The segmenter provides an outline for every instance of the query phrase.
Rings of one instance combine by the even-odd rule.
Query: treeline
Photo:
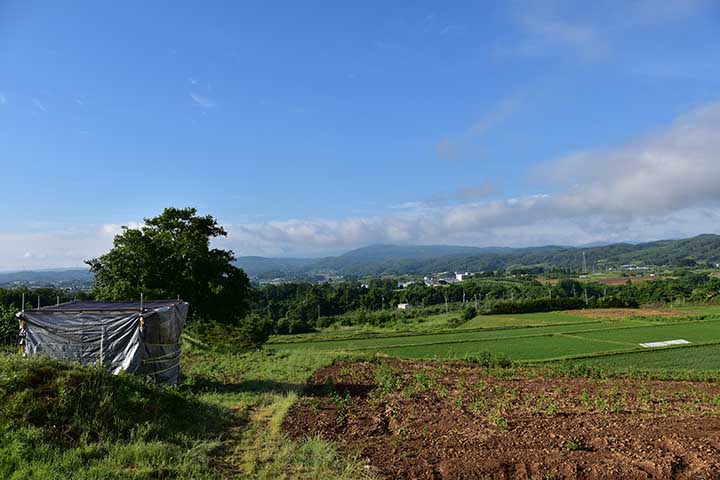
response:
[[[18,334],[18,323],[15,314],[23,308],[23,295],[25,299],[25,309],[37,308],[38,304],[41,306],[53,305],[59,302],[66,302],[75,299],[86,299],[90,298],[90,294],[83,292],[75,292],[71,293],[62,289],[50,288],[44,288],[30,289],[26,287],[19,287],[15,288],[0,288],[0,344],[12,344],[16,343]]]
[[[595,282],[580,282],[574,279],[562,279],[555,285],[543,284],[529,277],[486,276],[442,287],[429,287],[419,282],[400,289],[396,280],[386,279],[372,281],[364,285],[352,282],[329,284],[290,283],[253,288],[251,306],[253,312],[270,320],[274,333],[280,334],[309,332],[333,323],[383,325],[460,308],[464,304],[474,305],[480,313],[522,313],[581,308],[613,308],[636,307],[642,304],[666,304],[678,301],[697,302],[720,301],[720,278],[687,271],[677,271],[674,277],[633,283],[630,279],[625,285],[606,285]],[[396,310],[399,303],[410,303],[414,309],[403,311]]]
[[[706,303],[720,301],[720,278],[688,271],[677,271],[673,277],[611,286],[593,282],[580,282],[574,279],[562,279],[555,285],[543,284],[529,276],[507,276],[490,274],[447,286],[429,287],[419,282],[399,289],[396,279],[377,279],[364,284],[357,282],[315,284],[305,283],[292,283],[252,288],[249,293],[251,314],[243,324],[277,334],[291,334],[308,332],[335,324],[381,326],[413,321],[417,318],[445,312],[459,312],[471,305],[480,314],[523,313],[582,308],[611,308],[634,307],[644,304],[667,304],[680,301],[695,303]],[[25,293],[26,308],[35,308],[39,300],[41,306],[77,299],[90,299],[90,293],[70,293],[61,289],[41,288],[32,290],[25,288],[0,288],[0,343],[15,343],[17,336],[17,321],[14,314],[21,309],[22,297]],[[397,308],[399,303],[409,303],[413,308],[404,311]]]

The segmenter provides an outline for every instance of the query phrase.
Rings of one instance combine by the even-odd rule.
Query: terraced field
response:
[[[622,366],[621,357],[642,363],[666,365],[681,365],[701,362],[698,345],[720,343],[720,310],[716,307],[696,307],[675,310],[676,315],[642,317],[643,311],[631,312],[624,317],[617,312],[608,311],[608,318],[593,319],[579,312],[555,312],[520,315],[479,316],[459,328],[425,332],[376,334],[346,338],[331,338],[310,335],[283,342],[279,336],[265,348],[286,351],[350,352],[357,353],[381,353],[394,357],[422,359],[459,359],[485,352],[504,355],[515,361],[540,362],[569,358],[578,359],[606,354],[621,354],[608,357],[585,359],[590,364]],[[659,342],[680,339],[690,342],[687,347],[663,349],[645,348],[640,343]],[[687,354],[696,359],[674,361]]]

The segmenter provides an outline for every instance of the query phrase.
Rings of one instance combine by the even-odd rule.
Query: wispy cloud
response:
[[[536,175],[542,179],[543,188],[537,194],[497,198],[492,184],[469,185],[438,197],[453,201],[433,203],[432,199],[408,202],[381,215],[361,215],[342,218],[297,218],[226,225],[230,237],[218,241],[219,246],[232,249],[240,255],[321,254],[379,242],[402,243],[445,243],[487,245],[583,244],[600,241],[637,241],[686,236],[701,233],[720,233],[720,191],[717,187],[720,171],[717,153],[720,149],[720,102],[704,105],[680,116],[668,126],[624,144],[609,148],[582,152],[547,163]],[[118,223],[62,230],[0,233],[0,268],[81,265],[83,260],[101,253],[111,246],[112,237],[120,231]]]
[[[34,97],[32,98],[32,102],[36,109],[37,109],[45,113],[47,112],[47,110],[43,103],[38,99],[38,98]]]
[[[503,123],[514,114],[521,106],[528,96],[527,92],[521,91],[514,94],[506,98],[473,123],[464,131],[457,135],[449,135],[442,138],[434,145],[435,154],[440,158],[444,160],[454,161],[459,160],[473,154],[477,154],[477,147],[472,144],[474,140],[480,137],[493,128]]]
[[[555,192],[493,200],[483,200],[489,186],[484,185],[457,192],[466,199],[458,204],[435,206],[428,202],[410,202],[397,206],[394,213],[382,216],[358,217],[339,219],[299,219],[253,224],[233,225],[228,241],[240,253],[310,253],[380,242],[413,243],[441,242],[516,245],[547,243],[579,244],[600,241],[627,240],[636,241],[720,231],[720,191],[717,187],[720,171],[717,153],[720,149],[720,102],[704,106],[678,118],[672,125],[630,143],[609,149],[585,152],[549,163],[542,171],[547,189]]]
[[[654,24],[682,20],[690,16],[699,14],[717,4],[714,0],[665,0],[661,1],[649,0],[636,0],[627,2],[624,14],[624,19],[633,23],[650,24]]]
[[[2,93],[0,93],[0,105],[4,105],[7,104],[7,100],[6,96]]]
[[[603,60],[612,56],[615,40],[626,32],[663,23],[683,21],[692,15],[699,15],[718,4],[712,0],[629,0],[621,2],[608,2],[609,9],[591,9],[577,8],[578,3],[565,0],[522,0],[513,3],[513,15],[518,26],[521,39],[515,45],[499,47],[498,52],[534,56],[554,56],[565,57],[569,53],[581,61],[590,62]],[[592,10],[592,15],[585,14]]]
[[[610,46],[606,39],[600,34],[596,26],[590,22],[566,15],[561,8],[563,2],[537,0],[522,3],[516,14],[517,21],[525,37],[511,49],[517,53],[534,56],[540,56],[559,50],[569,50],[578,58],[589,61],[601,59],[607,57],[610,52]]]
[[[189,93],[190,97],[194,105],[204,108],[212,108],[215,104],[209,97],[192,92]]]

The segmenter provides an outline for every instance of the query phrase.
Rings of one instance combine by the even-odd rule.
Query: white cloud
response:
[[[205,96],[192,92],[189,94],[192,100],[195,105],[204,108],[209,108],[214,106],[213,101],[209,97]]]
[[[130,222],[123,224],[104,224],[100,227],[100,231],[102,235],[107,236],[112,238],[117,235],[121,234],[123,230],[123,226],[133,229],[137,229],[141,227],[143,223],[137,222]]]
[[[33,97],[32,100],[33,105],[39,110],[45,113],[47,112],[47,110],[43,103],[37,98]]]
[[[231,226],[228,242],[239,253],[303,253],[345,249],[377,242],[452,243],[523,245],[550,243],[579,244],[591,242],[625,240],[638,241],[720,231],[720,205],[720,103],[712,103],[681,116],[670,126],[631,143],[614,148],[577,154],[546,165],[541,173],[549,189],[560,193],[531,195],[492,201],[470,201],[457,205],[433,207],[424,202],[408,202],[399,206],[404,213],[385,216],[309,220],[295,219],[285,221]]]
[[[682,237],[702,233],[720,233],[720,102],[705,105],[679,117],[670,125],[627,144],[609,148],[578,153],[547,164],[537,174],[544,186],[539,194],[491,200],[484,196],[492,194],[492,184],[462,188],[446,196],[449,202],[406,202],[386,215],[360,216],[335,219],[296,219],[226,225],[229,236],[216,242],[218,246],[233,249],[237,254],[280,255],[326,254],[374,243],[444,243],[486,245],[584,244],[593,242],[636,241]],[[111,246],[113,236],[122,230],[117,223],[38,233],[0,233],[0,268],[28,268],[81,265],[83,260],[101,254]],[[129,227],[137,228],[139,224],[130,222]]]
[[[4,105],[7,104],[7,100],[5,95],[2,93],[0,93],[0,105]]]

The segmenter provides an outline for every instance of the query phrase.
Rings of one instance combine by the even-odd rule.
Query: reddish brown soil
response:
[[[598,279],[597,281],[604,284],[609,285],[623,285],[629,280],[634,283],[641,282],[651,281],[656,279],[657,277],[642,276],[644,277],[622,277],[606,278]]]
[[[633,309],[629,308],[610,308],[606,309],[600,309],[578,310],[566,311],[570,314],[592,318],[599,318],[612,319],[643,316],[657,316],[661,317],[682,316],[688,316],[688,312],[683,312],[668,310],[662,310],[646,308]]]
[[[372,470],[386,478],[421,479],[534,478],[602,479],[680,478],[687,479],[720,478],[720,385],[706,383],[533,377],[531,371],[489,371],[473,365],[385,360],[381,362],[340,363],[318,371],[308,387],[307,396],[287,415],[283,428],[294,438],[318,434],[336,442],[341,450],[366,458]]]

